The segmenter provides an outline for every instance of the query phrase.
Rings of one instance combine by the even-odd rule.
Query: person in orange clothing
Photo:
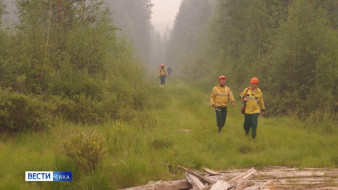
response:
[[[255,77],[250,80],[250,87],[243,90],[243,91],[240,95],[242,101],[245,106],[244,124],[243,125],[245,133],[248,136],[251,129],[251,135],[253,139],[255,139],[258,122],[258,117],[261,112],[262,117],[263,116],[264,116],[265,109],[262,92],[258,87],[259,81],[256,77]]]
[[[165,80],[167,76],[168,76],[167,71],[164,66],[164,64],[161,64],[158,71],[158,75],[160,78],[160,83],[161,85],[165,85]]]
[[[235,100],[230,88],[225,85],[226,81],[226,77],[222,75],[218,78],[218,82],[219,84],[214,87],[213,86],[212,93],[210,96],[210,102],[211,106],[215,109],[216,115],[216,119],[218,128],[218,132],[220,133],[225,124],[227,115],[227,105],[230,99],[231,103],[233,107],[235,103]]]

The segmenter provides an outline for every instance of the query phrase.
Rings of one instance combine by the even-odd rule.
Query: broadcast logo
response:
[[[26,171],[25,174],[25,181],[72,181],[72,172],[70,171]]]

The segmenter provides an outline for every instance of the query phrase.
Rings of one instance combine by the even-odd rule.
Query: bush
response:
[[[100,123],[111,120],[117,120],[130,121],[137,120],[137,122],[141,122],[142,116],[141,112],[147,108],[147,95],[144,89],[139,86],[134,86],[133,81],[125,76],[116,76],[111,73],[106,76],[91,76],[85,71],[76,71],[70,66],[64,66],[59,71],[52,74],[49,84],[48,99],[54,107],[53,115],[60,118],[79,123],[93,124],[94,123]],[[141,73],[136,73],[132,76],[139,76],[138,81],[141,81],[142,76]],[[127,75],[129,73],[122,73]]]
[[[49,105],[37,97],[21,94],[17,92],[12,92],[6,88],[5,90],[1,90],[0,97],[0,131],[7,131],[16,132],[30,130],[40,130],[47,127],[47,123],[50,109],[51,109]]]
[[[48,98],[48,103],[49,101],[50,105],[53,105],[53,108],[51,113],[54,119],[58,119],[56,118],[63,119],[68,119],[69,121],[68,116],[70,116],[72,113],[72,108],[74,107],[75,103],[74,101],[67,98],[63,98],[60,96],[52,96]]]
[[[54,118],[61,118],[70,121],[78,123],[90,124],[97,123],[101,123],[105,121],[113,120],[118,118],[116,102],[116,98],[113,96],[109,96],[101,101],[97,100],[96,98],[88,97],[84,94],[76,96],[72,99],[68,98],[63,98],[59,96],[54,96],[50,97],[49,101],[52,106],[53,104],[53,109],[52,114]]]
[[[88,74],[87,71],[79,71],[68,65],[62,65],[62,68],[58,71],[52,74],[51,75],[49,85],[48,93],[51,95],[55,95],[65,97],[72,97],[77,96],[81,94],[86,94],[86,96],[96,97],[101,98],[102,91],[104,87],[101,80],[96,79]]]
[[[103,157],[106,152],[106,139],[102,137],[98,136],[94,131],[91,135],[87,136],[86,136],[83,131],[82,133],[71,135],[68,139],[64,141],[64,150],[66,155],[71,159],[72,159],[79,169],[86,172],[90,172],[96,169],[99,165],[101,162]]]

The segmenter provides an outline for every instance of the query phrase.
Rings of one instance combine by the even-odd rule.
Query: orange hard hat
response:
[[[161,64],[160,67],[164,67],[164,64]]]
[[[218,80],[225,79],[226,81],[226,77],[222,75],[220,76],[219,76]]]
[[[258,78],[254,77],[250,80],[250,84],[259,84],[259,82]]]

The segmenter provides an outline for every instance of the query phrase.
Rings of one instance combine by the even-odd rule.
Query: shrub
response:
[[[65,97],[74,97],[82,94],[86,94],[86,96],[99,97],[102,93],[103,86],[103,82],[91,76],[85,71],[77,71],[72,67],[68,65],[62,65],[62,68],[57,72],[51,74],[49,85],[49,95],[55,95]]]
[[[50,106],[39,98],[31,95],[27,95],[21,94],[17,92],[12,92],[7,89],[3,90],[0,90],[0,131],[7,131],[16,132],[30,130],[40,130],[47,127],[47,123],[49,114]]]
[[[65,153],[77,166],[80,170],[88,172],[95,170],[99,165],[101,162],[106,151],[105,147],[106,145],[106,139],[97,135],[95,132],[88,136],[84,134],[84,132],[81,133],[72,135],[66,140],[65,140],[63,145]]]
[[[102,101],[97,100],[96,98],[88,97],[87,98],[85,94],[81,94],[76,96],[71,99],[66,97],[55,96],[51,96],[49,99],[50,105],[53,105],[53,109],[52,114],[54,118],[61,118],[70,121],[78,123],[90,124],[97,123],[101,123],[105,121],[113,120],[118,118],[116,102],[116,98],[113,96],[109,96],[105,97]]]

